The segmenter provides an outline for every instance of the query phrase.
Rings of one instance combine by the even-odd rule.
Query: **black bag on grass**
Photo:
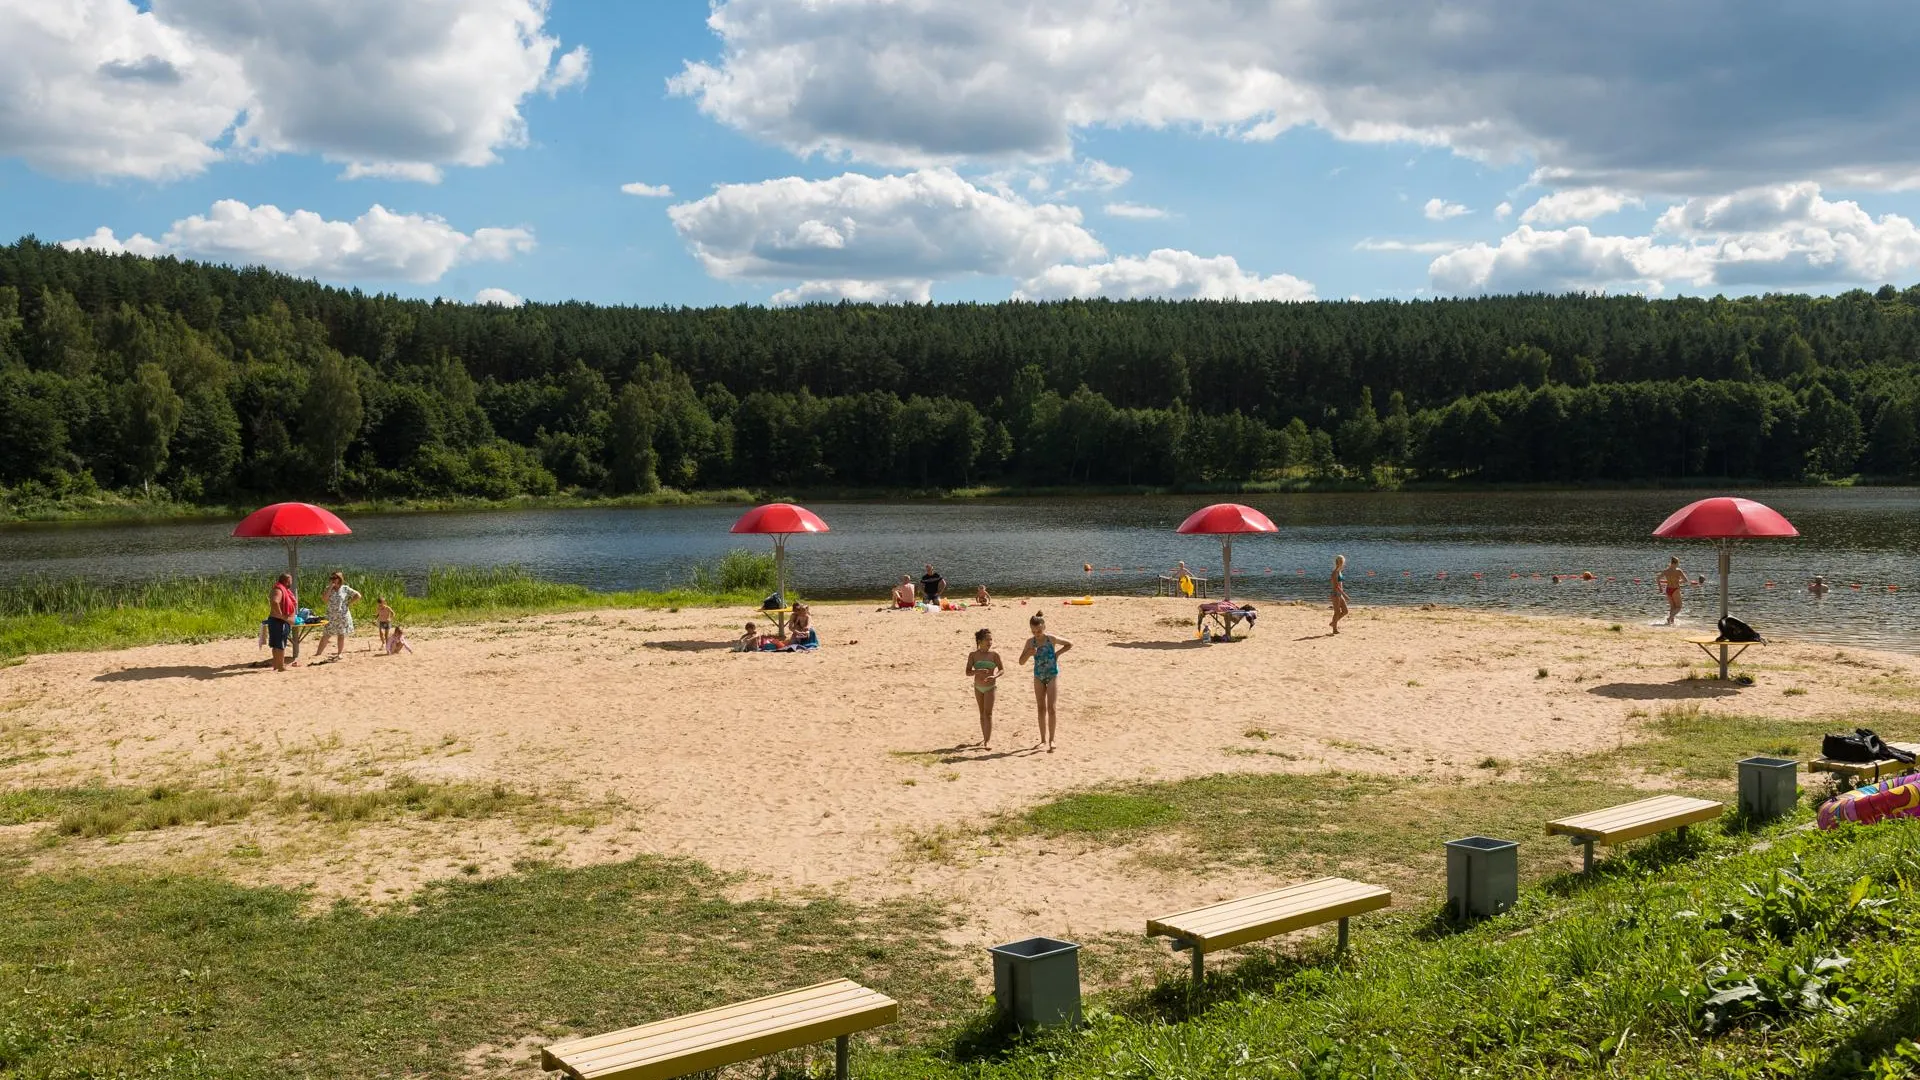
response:
[[[1729,642],[1763,642],[1764,640],[1759,633],[1743,621],[1731,616],[1725,616],[1718,621],[1718,640]]]

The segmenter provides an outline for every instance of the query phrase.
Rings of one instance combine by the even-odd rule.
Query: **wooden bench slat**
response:
[[[1315,913],[1325,908],[1386,891],[1376,886],[1347,882],[1334,887],[1322,888],[1305,895],[1290,895],[1286,893],[1270,893],[1225,903],[1169,919],[1197,933],[1205,934],[1214,929],[1252,923],[1282,920],[1301,914]]]
[[[542,1068],[561,1071],[583,1080],[666,1080],[847,1035],[898,1020],[898,1004],[892,999],[846,979],[609,1033],[550,1045],[542,1050]]]
[[[573,1070],[585,1080],[616,1077],[637,1080],[677,1077],[820,1042],[897,1020],[897,1005],[871,1005],[859,1011],[819,1010],[779,1022],[743,1027],[714,1038],[694,1033],[678,1040],[641,1047],[612,1047],[590,1060],[573,1062]]]
[[[1724,812],[1724,804],[1715,801],[1676,796],[1661,796],[1622,806],[1548,822],[1546,828],[1547,835],[1569,835],[1610,845],[1717,818]]]
[[[569,1060],[578,1065],[601,1068],[612,1062],[643,1056],[671,1056],[686,1046],[727,1043],[843,1015],[852,1015],[882,1006],[885,999],[869,994],[838,1001],[820,1001],[805,1006],[738,1016],[694,1026],[677,1027],[663,1023],[662,1030],[648,1032],[620,1042],[568,1055]]]
[[[1208,952],[1223,949],[1390,906],[1392,893],[1384,888],[1339,878],[1326,878],[1285,889],[1149,920],[1147,927],[1149,935],[1169,936],[1195,943]]]
[[[552,1044],[545,1050],[556,1055],[570,1055],[628,1041],[652,1032],[679,1029],[730,1017],[745,1015],[811,999],[841,995],[851,991],[862,991],[867,989],[849,980],[840,979],[747,1001],[735,1003],[602,1034]]]

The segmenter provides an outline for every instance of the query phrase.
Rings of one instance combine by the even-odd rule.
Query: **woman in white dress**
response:
[[[330,575],[328,585],[323,594],[327,611],[327,625],[323,630],[319,650],[322,656],[329,636],[337,640],[335,659],[343,656],[346,639],[352,634],[353,628],[351,605],[361,598],[361,594],[345,583],[343,574],[337,570]]]

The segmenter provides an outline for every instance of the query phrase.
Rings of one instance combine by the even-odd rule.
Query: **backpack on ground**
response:
[[[1863,764],[1891,759],[1911,765],[1917,758],[1913,753],[1889,745],[1876,733],[1870,729],[1860,728],[1849,734],[1822,736],[1822,756],[1835,761]]]

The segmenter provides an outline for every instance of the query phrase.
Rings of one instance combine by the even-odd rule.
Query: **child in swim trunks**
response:
[[[385,650],[392,627],[393,619],[393,612],[385,596],[378,596],[377,601],[376,616],[382,652]]]
[[[1049,753],[1053,752],[1057,728],[1058,658],[1073,646],[1070,642],[1047,633],[1043,615],[1035,615],[1030,618],[1030,636],[1018,660],[1024,665],[1030,658],[1033,663],[1034,682],[1041,742]]]
[[[975,637],[976,647],[967,657],[966,671],[971,677],[979,714],[982,735],[980,747],[989,750],[992,731],[992,717],[997,679],[1005,670],[999,654],[992,649],[992,635],[990,630],[984,628],[977,631]]]

